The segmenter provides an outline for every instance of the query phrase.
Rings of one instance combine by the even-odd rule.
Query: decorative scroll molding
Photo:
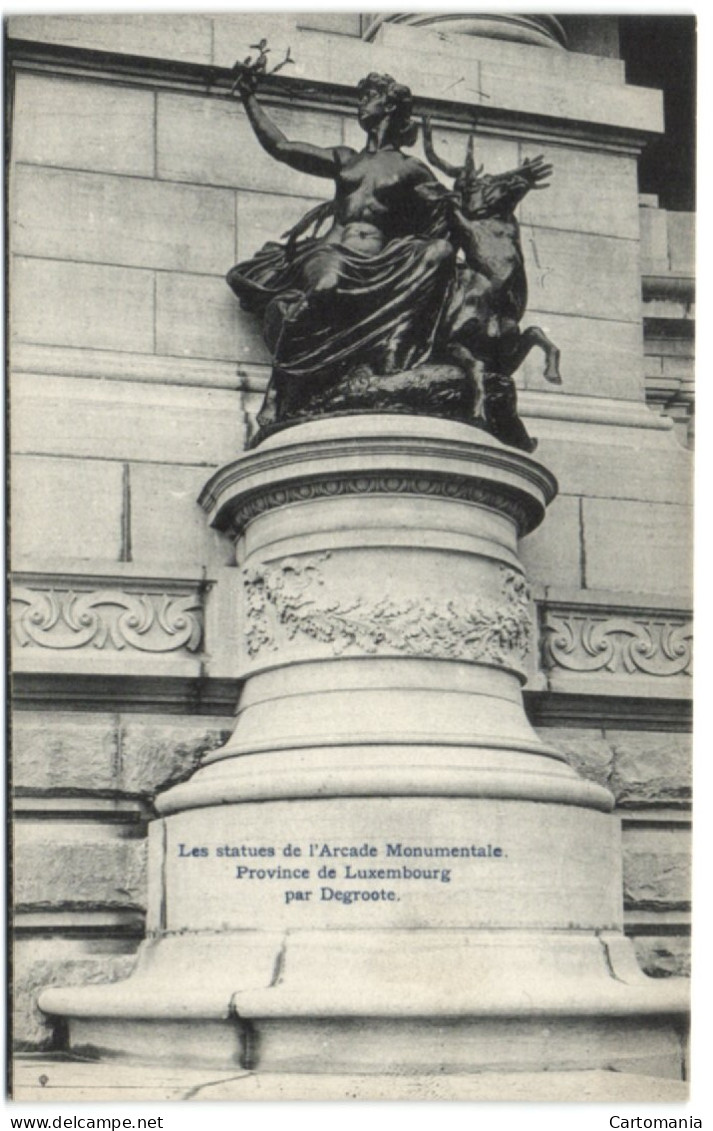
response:
[[[661,678],[691,674],[692,654],[692,623],[682,616],[646,614],[601,615],[588,611],[545,609],[542,631],[544,666],[549,670],[560,668],[579,673],[603,672],[631,675],[638,673]]]
[[[531,631],[529,588],[521,574],[502,566],[502,603],[483,602],[395,600],[387,595],[374,602],[359,596],[345,601],[332,598],[320,588],[325,584],[320,565],[331,556],[327,553],[310,559],[287,558],[279,565],[244,570],[247,613],[245,633],[248,654],[255,657],[265,647],[276,650],[283,635],[291,641],[299,634],[329,645],[336,656],[351,648],[372,655],[398,652],[414,656],[464,660],[510,667],[525,659],[529,646]]]
[[[161,653],[181,651],[196,652],[201,647],[203,631],[202,603],[198,594],[129,592],[116,589],[102,589],[90,591],[63,590],[55,588],[38,589],[17,586],[12,593],[12,623],[14,640],[20,647],[59,650],[93,648],[106,651],[132,649],[147,653]]]
[[[535,528],[542,516],[542,508],[516,490],[497,489],[491,482],[448,476],[414,474],[364,474],[316,479],[255,492],[245,497],[232,513],[232,528],[237,533],[253,518],[278,507],[295,503],[351,495],[386,494],[416,495],[449,499],[487,506],[507,515],[515,521],[521,533]]]

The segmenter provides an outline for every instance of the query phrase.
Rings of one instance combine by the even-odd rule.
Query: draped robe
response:
[[[273,357],[274,373],[289,385],[320,384],[344,376],[359,364],[368,364],[376,374],[402,371],[428,359],[454,275],[454,252],[443,245],[448,233],[445,204],[451,194],[436,181],[411,187],[406,210],[389,226],[394,230],[413,228],[388,240],[381,251],[370,253],[319,237],[295,238],[311,219],[322,220],[334,210],[330,203],[319,207],[302,220],[283,243],[268,241],[253,258],[232,268],[226,279],[244,308],[262,317],[264,337]],[[319,307],[305,300],[310,281],[322,270],[337,274],[337,287]]]

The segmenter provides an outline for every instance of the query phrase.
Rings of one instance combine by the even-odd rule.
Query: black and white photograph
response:
[[[351,10],[68,10],[5,13],[9,743],[9,1100],[75,1112],[87,1105],[341,1101],[596,1104],[633,1116],[658,1105],[691,1128],[690,965],[696,18],[692,13],[362,12]]]

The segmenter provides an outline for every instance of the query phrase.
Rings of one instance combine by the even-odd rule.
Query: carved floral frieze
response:
[[[605,672],[632,675],[637,673],[659,677],[677,676],[691,673],[692,657],[692,623],[684,617],[648,615],[602,615],[570,609],[560,610],[547,609],[545,613],[542,633],[544,666],[550,670],[559,668],[578,673]]]
[[[457,598],[441,601],[410,598],[395,599],[387,594],[375,600],[358,595],[343,600],[333,594],[325,582],[322,565],[331,556],[327,553],[307,559],[288,558],[276,564],[245,569],[246,617],[245,635],[248,654],[255,658],[264,648],[276,650],[282,642],[303,636],[329,646],[333,654],[340,655],[348,650],[374,655],[400,653],[415,656],[463,660],[511,666],[523,661],[529,648],[531,629],[529,590],[522,575],[511,569],[501,568],[501,599],[498,604],[484,599],[467,601]]]
[[[197,593],[134,592],[108,588],[85,591],[53,588],[41,589],[18,586],[12,592],[12,629],[15,642],[22,648],[41,648],[53,650],[92,648],[106,651],[132,649],[151,654],[181,651],[196,652],[201,646],[203,631],[202,603]]]
[[[532,634],[529,590],[520,572],[501,566],[499,598],[421,598],[385,593],[373,599],[356,588],[346,597],[329,575],[329,553],[252,567],[243,571],[245,610],[242,627],[247,653],[252,658],[299,639],[325,645],[332,654],[396,654],[471,661],[520,668],[530,648]],[[128,580],[111,577],[105,587],[79,577],[70,584],[63,578],[26,577],[12,591],[12,638],[23,654],[39,649],[58,654],[101,651],[105,654],[132,652],[170,656],[200,653],[203,647],[205,598],[200,585],[162,580]],[[685,610],[583,605],[545,601],[539,607],[541,666],[545,671],[626,679],[688,680],[692,667],[692,624]]]

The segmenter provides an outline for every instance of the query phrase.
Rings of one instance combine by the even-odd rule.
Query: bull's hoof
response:
[[[551,383],[561,385],[562,379],[559,367],[560,357],[560,351],[555,348],[548,357],[544,372],[544,376],[547,381]]]

